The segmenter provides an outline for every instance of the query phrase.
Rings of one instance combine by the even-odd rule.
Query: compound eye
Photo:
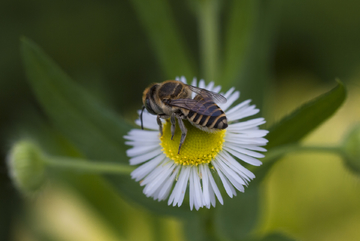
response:
[[[157,115],[153,109],[152,108],[150,102],[151,101],[147,98],[145,102],[145,107],[150,114]]]

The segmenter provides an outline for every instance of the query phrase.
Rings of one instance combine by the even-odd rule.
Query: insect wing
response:
[[[193,111],[199,114],[208,116],[212,116],[214,112],[214,108],[218,109],[218,108],[214,102],[207,100],[201,99],[203,100],[187,99],[174,99],[176,100],[171,100],[168,104],[171,106],[182,108]]]
[[[227,99],[223,96],[220,94],[210,91],[209,91],[205,89],[196,87],[189,85],[187,85],[191,90],[192,91],[197,94],[201,95],[204,99],[210,99],[214,101],[216,103],[223,104],[227,102]]]

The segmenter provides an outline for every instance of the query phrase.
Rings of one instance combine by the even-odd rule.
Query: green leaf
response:
[[[347,93],[344,84],[339,80],[337,79],[338,85],[328,92],[306,103],[276,124],[269,129],[269,133],[266,138],[270,141],[265,148],[270,149],[282,145],[296,143],[333,115],[342,104],[346,98]]]
[[[41,49],[28,39],[22,38],[22,54],[29,83],[38,100],[45,112],[55,125],[59,129],[89,158],[103,160],[117,160],[123,162],[127,162],[125,154],[124,136],[131,126],[120,117],[110,111],[82,88],[70,79]]]
[[[195,62],[189,50],[187,49],[176,25],[169,5],[166,0],[154,0],[150,1],[136,0],[131,0],[133,6],[145,30],[151,41],[153,47],[161,65],[168,79],[177,76],[185,76],[192,79],[196,74],[194,70],[195,69]]]
[[[225,198],[224,205],[220,205],[216,208],[215,213],[215,227],[216,227],[220,237],[224,237],[228,240],[241,240],[248,236],[255,226],[257,222],[259,215],[259,186],[251,183],[249,188],[246,189],[244,193],[239,193],[237,197],[229,198]]]
[[[238,77],[242,71],[248,48],[253,37],[258,8],[258,1],[250,0],[245,0],[241,1],[232,1],[230,12],[229,12],[224,45],[224,61],[222,73],[222,85],[229,87]]]
[[[254,10],[253,14],[255,19],[253,29],[251,33],[250,43],[245,53],[245,61],[243,61],[239,67],[239,74],[235,76],[235,81],[232,85],[241,91],[241,95],[243,99],[252,99],[255,104],[261,109],[264,101],[264,95],[268,88],[269,80],[271,79],[272,71],[273,53],[275,45],[275,40],[279,21],[279,16],[281,16],[281,6],[284,1],[272,1],[254,0]]]
[[[201,74],[207,81],[213,80],[217,80],[219,76],[218,77],[219,63],[220,63],[219,58],[220,29],[219,25],[220,19],[220,5],[221,5],[219,0],[199,0],[197,1],[193,1],[193,5],[195,10],[195,16],[197,20],[199,35],[200,62]]]
[[[97,100],[69,78],[41,49],[28,39],[22,38],[22,53],[28,79],[31,86],[39,102],[47,115],[57,128],[80,150],[89,158],[99,161],[107,160],[116,161],[123,163],[127,163],[128,159],[125,153],[126,149],[123,137],[130,129],[130,125],[119,116],[109,110]],[[115,188],[129,199],[138,202],[150,209],[158,211],[163,213],[175,215],[185,215],[190,213],[189,208],[184,206],[177,208],[168,207],[166,203],[162,202],[158,202],[146,197],[142,192],[142,189],[138,183],[130,179],[130,176],[108,175],[105,177]]]
[[[285,117],[279,122],[269,129],[269,133],[266,137],[269,141],[266,147],[269,151],[276,147],[282,148],[280,147],[283,145],[293,144],[299,141],[309,133],[317,128],[322,123],[333,115],[345,100],[347,93],[344,84],[339,80],[337,79],[338,85],[328,92],[323,94],[316,98],[306,103],[294,111],[289,115]],[[279,158],[279,157],[270,159],[263,163],[263,165],[252,169],[256,177],[255,182],[261,182],[273,165]]]

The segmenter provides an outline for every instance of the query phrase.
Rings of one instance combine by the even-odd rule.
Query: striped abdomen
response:
[[[198,95],[194,98],[199,100],[198,104],[189,110],[182,110],[182,111],[188,120],[199,127],[207,128],[212,129],[223,129],[227,128],[228,124],[227,123],[227,119],[225,114],[221,108],[211,100],[205,100]]]

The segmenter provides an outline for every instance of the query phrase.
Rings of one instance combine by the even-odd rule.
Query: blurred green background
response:
[[[219,1],[217,8],[219,49],[217,55],[218,73],[211,73],[204,63],[203,44],[195,1],[165,1],[170,27],[175,27],[181,41],[185,46],[190,61],[180,66],[166,66],[166,56],[178,57],[178,49],[168,48],[174,52],[161,53],[162,43],[150,34],[147,16],[157,16],[159,9],[152,7],[144,8],[140,0],[126,1],[8,1],[0,1],[0,132],[1,140],[0,193],[0,240],[182,240],[186,238],[181,230],[184,225],[179,219],[157,216],[116,196],[104,196],[121,207],[122,215],[116,222],[122,232],[110,228],[104,215],[93,208],[86,196],[79,195],[76,190],[62,183],[51,182],[38,197],[25,199],[16,191],[8,177],[5,161],[7,152],[14,141],[25,136],[47,139],[56,136],[54,143],[62,143],[62,149],[49,142],[47,148],[54,153],[72,153],[77,151],[66,147],[67,141],[48,121],[27,84],[19,50],[19,39],[23,36],[29,37],[44,49],[70,76],[104,103],[132,122],[136,117],[136,110],[140,108],[142,92],[147,85],[184,75],[189,79],[195,76],[228,87],[234,85],[241,89],[241,101],[250,98],[261,108],[261,115],[266,117],[269,126],[302,103],[332,88],[336,76],[344,81],[349,88],[349,97],[342,109],[319,129],[306,138],[305,143],[337,144],[350,127],[359,120],[360,68],[360,2],[355,0],[335,1],[288,0],[256,1],[256,9],[243,18],[232,18],[234,1]],[[288,155],[275,166],[263,185],[263,217],[257,231],[266,233],[275,230],[279,230],[298,240],[360,240],[360,196],[359,179],[346,171],[338,157],[322,154]],[[230,23],[241,26],[248,21],[253,24],[247,41],[240,35],[229,36],[227,27]],[[226,58],[226,53],[231,52],[226,43],[240,43],[248,41],[240,59]],[[239,63],[238,71],[228,78],[220,69]],[[161,32],[166,39],[168,32]],[[152,31],[158,30],[156,23]]]

